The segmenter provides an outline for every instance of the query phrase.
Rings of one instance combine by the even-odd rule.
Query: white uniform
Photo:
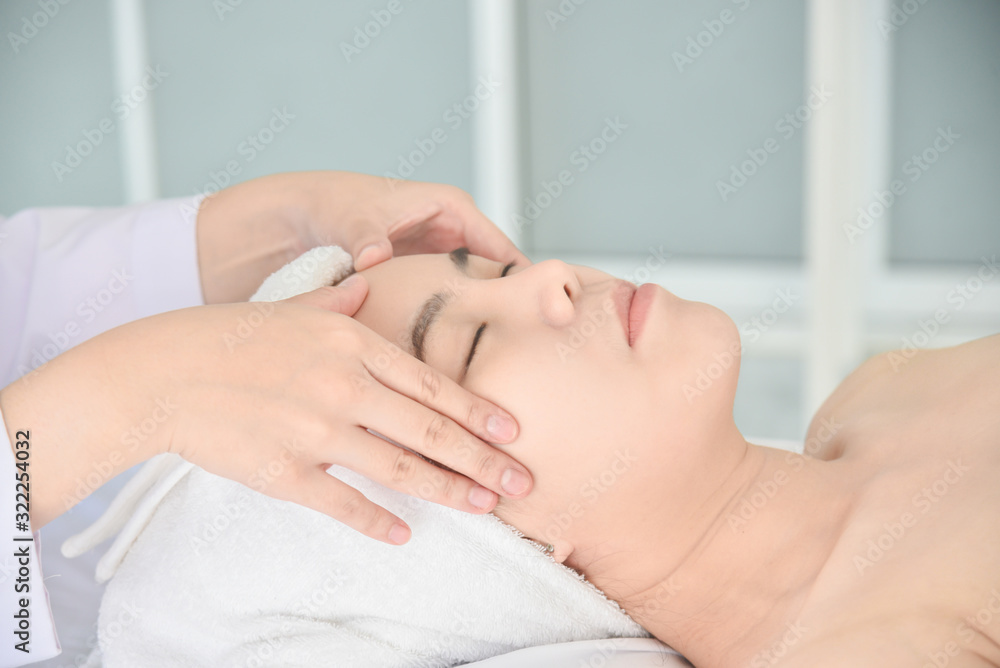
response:
[[[72,346],[121,324],[158,313],[204,304],[198,271],[195,221],[200,197],[190,197],[119,208],[54,208],[25,210],[8,219],[0,218],[0,389]],[[0,666],[18,666],[43,660],[60,654],[51,607],[70,609],[71,601],[50,603],[40,566],[38,533],[23,525],[19,528],[15,495],[16,476],[22,476],[9,441],[4,416],[0,415],[0,539],[4,545],[0,560]],[[35,444],[27,438],[27,472],[31,484],[30,449]],[[11,423],[10,428],[29,431],[38,425]]]

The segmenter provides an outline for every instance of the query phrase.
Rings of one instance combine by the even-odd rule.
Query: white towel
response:
[[[62,546],[65,555],[79,554],[121,530],[97,569],[99,581],[111,578],[101,605],[97,647],[90,665],[117,666],[449,666],[475,661],[532,645],[614,637],[649,637],[648,633],[578,573],[558,563],[513,528],[491,515],[471,515],[395,492],[341,467],[332,467],[329,473],[362,491],[369,498],[407,520],[413,537],[405,546],[392,546],[370,539],[313,510],[267,497],[239,484],[208,473],[172,455],[160,455],[141,470],[97,523]],[[251,301],[278,300],[326,285],[350,272],[351,257],[339,247],[323,247],[304,254],[266,280]]]

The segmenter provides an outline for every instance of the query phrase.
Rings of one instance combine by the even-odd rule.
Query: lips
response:
[[[658,285],[651,283],[643,283],[635,292],[631,301],[628,316],[628,327],[629,345],[632,346],[640,335],[658,290]]]
[[[637,290],[636,286],[626,281],[618,281],[612,290],[612,297],[621,320],[625,337],[629,342],[630,347],[632,343],[630,331],[630,317],[631,305]]]

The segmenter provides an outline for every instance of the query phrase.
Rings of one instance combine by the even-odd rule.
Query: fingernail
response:
[[[520,494],[528,488],[530,482],[528,476],[524,473],[515,469],[507,469],[504,473],[501,480],[501,486],[507,494],[515,496]]]
[[[347,288],[349,289],[360,281],[359,274],[354,273],[339,283],[337,287]]]
[[[481,486],[477,485],[470,489],[468,496],[469,503],[480,509],[487,509],[493,502],[493,492]]]
[[[506,441],[512,439],[516,432],[516,428],[515,424],[511,419],[496,415],[493,415],[488,418],[486,428],[491,437],[499,441]]]
[[[388,532],[388,538],[393,544],[400,545],[405,543],[409,540],[411,532],[408,527],[399,523],[395,523]]]
[[[366,246],[359,252],[357,259],[357,263],[361,264],[364,257],[366,253],[376,250],[381,245],[378,243],[374,243]]]

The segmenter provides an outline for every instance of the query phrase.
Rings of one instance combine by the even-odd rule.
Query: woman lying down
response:
[[[141,502],[101,566],[110,581],[101,609],[100,644],[102,665],[446,666],[467,663],[533,645],[598,638],[654,636],[699,667],[1000,666],[1000,335],[903,359],[886,353],[866,361],[837,388],[812,419],[804,455],[748,443],[733,422],[739,356],[711,386],[693,391],[698,373],[738,346],[738,331],[728,316],[710,305],[683,300],[652,284],[636,287],[597,270],[550,260],[527,266],[505,266],[460,250],[448,254],[399,257],[365,270],[370,293],[355,318],[472,391],[508,409],[521,424],[515,452],[535,477],[534,491],[523,500],[502,499],[492,515],[470,515],[389,490],[337,466],[329,470],[411,524],[413,539],[399,547],[371,540],[314,511],[273,499],[188,465],[148,464],[148,492],[137,482],[122,493]],[[329,247],[315,277],[340,279],[350,268],[350,257]],[[666,649],[654,665],[673,665]]]

